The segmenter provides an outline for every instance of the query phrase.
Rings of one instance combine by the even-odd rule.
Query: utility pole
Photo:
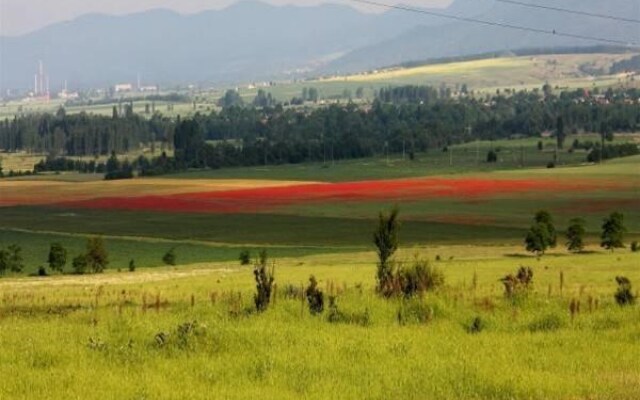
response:
[[[453,151],[452,147],[449,146],[448,148],[449,156],[449,165],[452,166],[453,166]]]

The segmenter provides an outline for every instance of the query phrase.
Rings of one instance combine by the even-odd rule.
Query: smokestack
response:
[[[44,68],[42,60],[40,60],[39,63],[39,94],[44,94],[45,90],[44,85],[45,85],[44,78]]]
[[[38,74],[35,74],[34,77],[34,96],[37,96],[38,94]]]

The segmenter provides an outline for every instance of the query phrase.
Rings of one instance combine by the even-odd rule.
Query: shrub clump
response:
[[[245,265],[249,265],[251,262],[251,254],[249,250],[242,250],[240,253],[239,258],[240,264],[244,266]]]
[[[467,332],[472,334],[476,334],[481,332],[485,329],[486,325],[484,321],[483,321],[481,317],[477,316],[473,320],[467,327]]]
[[[434,290],[444,285],[445,279],[444,275],[441,270],[433,266],[426,260],[416,259],[410,267],[398,269],[395,278],[395,283],[396,290],[406,297],[410,297],[423,294],[425,292]]]
[[[519,269],[516,274],[510,274],[501,279],[501,281],[505,288],[505,296],[511,298],[520,295],[527,295],[533,284],[533,272],[531,268],[522,266]]]
[[[309,286],[305,290],[305,295],[311,314],[315,315],[320,314],[324,311],[324,295],[322,291],[318,288],[318,284],[315,276],[311,275],[309,279]]]
[[[618,287],[614,296],[617,303],[621,306],[631,305],[635,304],[636,296],[632,292],[632,286],[630,281],[628,278],[621,276],[617,276],[616,280]]]

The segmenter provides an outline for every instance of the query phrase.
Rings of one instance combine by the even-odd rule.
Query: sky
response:
[[[36,30],[52,23],[70,20],[87,13],[126,14],[157,8],[170,9],[182,13],[193,13],[208,9],[215,9],[224,8],[238,0],[0,0],[0,36],[16,36]],[[315,0],[262,0],[269,3],[276,4],[314,5],[328,2],[349,5],[364,11],[373,12],[380,11],[378,7],[358,5],[348,0],[335,0],[331,1]],[[398,3],[416,5],[428,7],[444,7],[452,0],[386,0],[385,3]]]

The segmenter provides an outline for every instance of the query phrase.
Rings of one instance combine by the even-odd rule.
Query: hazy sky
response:
[[[125,14],[155,8],[167,8],[183,13],[192,13],[208,9],[225,7],[238,0],[0,0],[0,35],[19,35],[42,27],[52,23],[72,19],[83,14],[96,12],[114,14]],[[369,11],[381,11],[376,8],[359,6],[348,0],[335,0],[331,1],[321,0],[262,0],[270,3],[281,4],[310,5],[327,2],[349,5]],[[426,6],[444,6],[452,0],[385,0],[389,3],[399,3]]]

